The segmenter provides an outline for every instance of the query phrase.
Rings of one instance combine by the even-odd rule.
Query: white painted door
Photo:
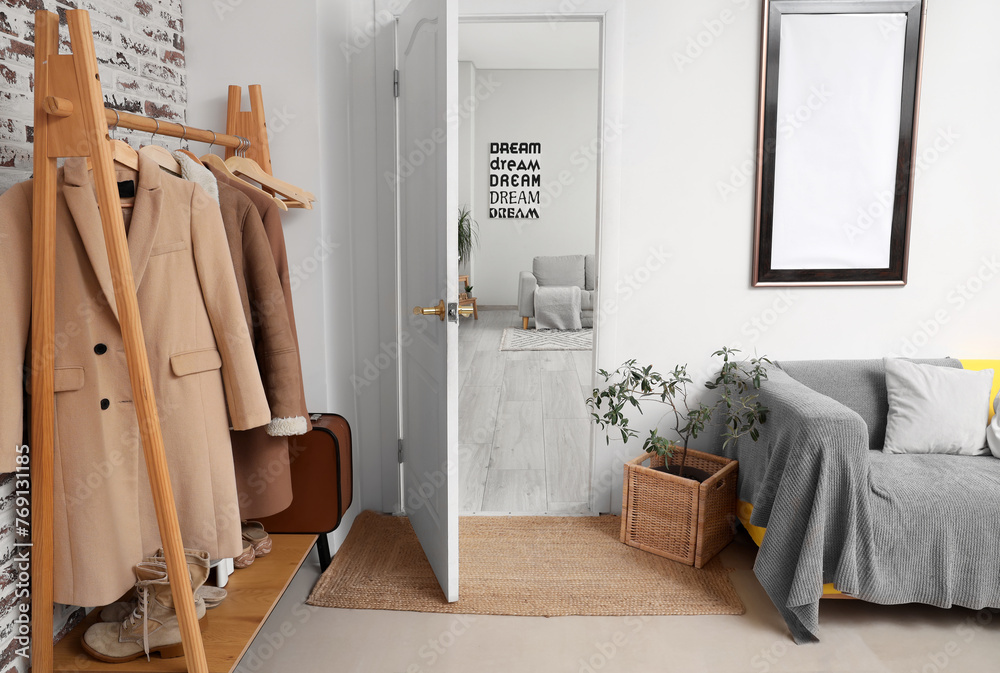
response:
[[[458,601],[458,389],[457,316],[414,315],[414,307],[433,307],[443,301],[445,313],[449,304],[457,304],[457,127],[448,121],[448,111],[457,109],[457,10],[454,0],[412,0],[398,18],[397,33],[398,103],[398,166],[396,180],[399,209],[401,327],[400,342],[403,505],[448,601]]]

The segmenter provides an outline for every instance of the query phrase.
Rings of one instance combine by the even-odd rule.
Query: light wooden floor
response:
[[[591,393],[592,352],[588,351],[498,351],[504,328],[522,326],[516,311],[479,309],[479,321],[463,317],[459,329],[459,415],[460,495],[461,513],[589,514],[590,462],[590,417],[584,401]]]

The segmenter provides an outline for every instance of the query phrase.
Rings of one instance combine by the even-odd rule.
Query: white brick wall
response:
[[[5,0],[0,5],[0,194],[14,184],[30,177],[32,165],[34,74],[34,11],[40,9],[59,12],[62,19],[60,31],[62,53],[70,52],[65,10],[75,8],[89,10],[106,105],[122,110],[173,121],[186,122],[185,114],[187,101],[182,10],[181,0]],[[17,655],[13,619],[17,611],[15,593],[16,575],[12,563],[14,535],[13,526],[14,482],[10,475],[0,475],[0,673],[26,673],[29,663]],[[55,614],[57,634],[81,615],[80,611],[70,608],[59,608]],[[128,141],[134,148],[150,142],[150,134],[123,130],[115,131],[115,137]],[[180,147],[180,141],[160,136],[153,142],[171,148]]]
[[[60,35],[61,53],[70,52],[65,10],[75,8],[89,10],[106,105],[120,110],[184,123],[187,102],[182,7],[179,0],[4,0],[0,5],[0,192],[30,176],[32,159],[34,78],[33,74],[34,10],[41,9],[58,12],[61,17]],[[136,147],[150,142],[150,134],[119,130],[115,135]],[[161,137],[153,142],[172,148],[180,147],[179,141]]]

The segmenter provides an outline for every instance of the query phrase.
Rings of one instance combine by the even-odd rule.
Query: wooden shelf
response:
[[[200,622],[210,673],[231,673],[234,669],[316,542],[316,535],[272,534],[273,548],[270,554],[257,560],[248,568],[236,571],[230,578],[227,587],[230,596],[218,607],[209,611],[205,618]],[[85,653],[81,644],[84,632],[90,624],[98,620],[100,610],[94,610],[87,618],[55,646],[54,672],[65,672],[85,670],[89,673],[106,673],[187,672],[185,657],[162,659],[155,653],[148,662],[144,656],[125,664],[108,664],[94,660]]]

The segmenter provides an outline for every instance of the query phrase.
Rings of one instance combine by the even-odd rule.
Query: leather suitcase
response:
[[[318,547],[322,569],[330,564],[330,554],[326,534],[336,529],[353,500],[352,434],[348,423],[340,414],[310,414],[313,429],[305,435],[289,437],[289,452],[293,497],[292,504],[285,510],[277,514],[259,519],[267,531],[273,533],[319,534]]]

